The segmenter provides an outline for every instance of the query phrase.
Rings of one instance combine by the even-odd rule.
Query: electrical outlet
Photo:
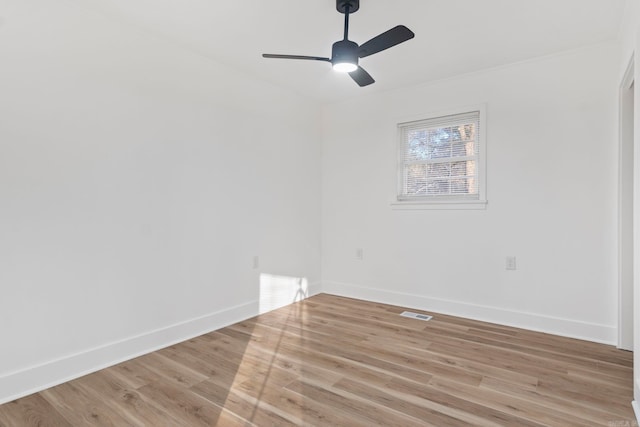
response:
[[[253,257],[253,269],[258,269],[259,267],[259,255],[258,257],[257,255]]]
[[[357,248],[356,251],[356,259],[359,260],[363,260],[363,249],[361,248]]]
[[[516,270],[516,257],[514,256],[507,256],[505,259],[505,269],[508,270]]]

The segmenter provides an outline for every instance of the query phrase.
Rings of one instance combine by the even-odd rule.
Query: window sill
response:
[[[390,204],[393,210],[485,210],[487,205],[487,200],[460,200],[456,201],[440,200],[430,200],[428,201],[395,201]]]

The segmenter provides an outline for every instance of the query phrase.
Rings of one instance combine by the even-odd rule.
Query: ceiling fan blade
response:
[[[349,73],[353,80],[361,87],[369,85],[375,82],[375,81],[362,67],[358,66],[358,69],[354,71]]]
[[[331,59],[329,58],[313,56],[292,55],[270,54],[263,54],[261,55],[265,58],[287,59],[308,60],[313,60],[331,62]]]
[[[399,25],[373,38],[360,46],[359,57],[362,58],[377,53],[413,38],[416,35],[406,27],[402,25]]]

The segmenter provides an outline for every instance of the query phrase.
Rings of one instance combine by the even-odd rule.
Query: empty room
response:
[[[640,371],[635,369],[640,341],[640,139],[640,109],[635,82],[640,76],[640,0],[319,0],[294,2],[281,0],[0,0],[0,426],[630,426],[639,425]]]

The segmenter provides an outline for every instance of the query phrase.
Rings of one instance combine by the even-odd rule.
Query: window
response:
[[[396,205],[434,204],[441,208],[449,204],[453,207],[484,207],[485,203],[483,148],[484,108],[476,110],[441,116],[399,124],[398,189]]]

